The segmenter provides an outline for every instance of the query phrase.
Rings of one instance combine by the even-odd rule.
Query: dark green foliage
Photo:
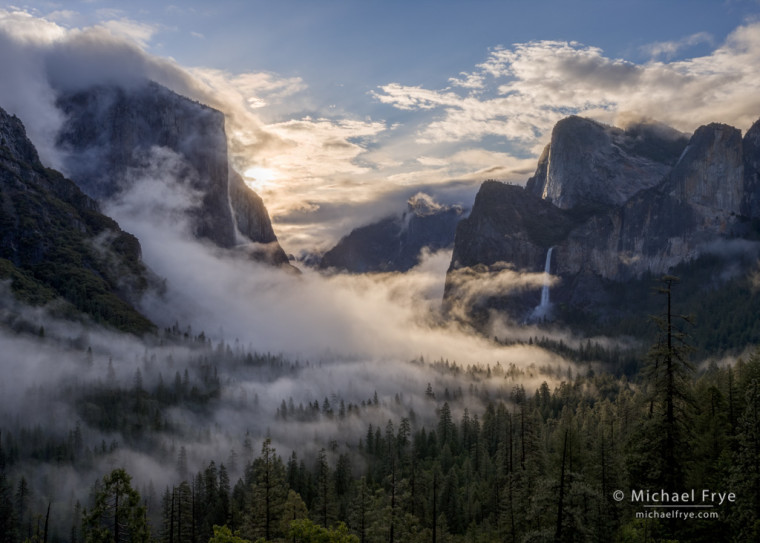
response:
[[[285,505],[288,495],[285,468],[281,459],[271,445],[271,440],[267,437],[263,442],[260,456],[254,460],[252,467],[253,482],[249,490],[250,492],[244,531],[252,541],[262,538],[267,540],[284,535],[282,531],[282,519],[285,513]]]
[[[10,278],[12,291],[22,301],[36,305],[44,304],[59,297],[97,322],[131,333],[141,334],[154,330],[153,324],[130,305],[126,300],[140,295],[147,287],[147,273],[141,261],[139,244],[135,237],[122,231],[116,222],[99,212],[96,203],[81,192],[75,184],[57,172],[42,166],[32,146],[25,137],[21,124],[0,109],[0,115],[18,131],[9,147],[4,143],[0,157],[0,278]]]
[[[756,286],[760,271],[751,256],[732,262],[713,255],[704,255],[696,260],[679,264],[670,273],[679,277],[678,296],[674,301],[674,312],[695,316],[691,333],[695,354],[698,358],[725,353],[736,353],[760,339],[760,289]],[[595,307],[593,313],[559,307],[559,317],[581,335],[631,336],[647,343],[655,331],[653,325],[642,316],[660,314],[662,301],[652,289],[655,278],[646,275],[638,279],[633,279],[623,282],[602,281],[601,287],[605,298],[614,301],[613,307]],[[636,369],[627,364],[627,374],[632,375]]]
[[[662,473],[637,473],[637,465],[651,465],[651,451],[637,444],[648,440],[650,394],[621,380],[611,389],[608,375],[580,376],[554,387],[544,383],[532,394],[517,386],[508,402],[491,402],[481,411],[459,410],[456,417],[450,403],[441,401],[433,428],[412,424],[405,418],[368,431],[360,447],[347,444],[340,453],[305,453],[305,463],[293,452],[286,465],[265,438],[259,456],[251,461],[244,477],[232,491],[226,471],[212,462],[195,475],[166,491],[160,508],[162,521],[152,528],[161,541],[207,541],[213,534],[213,526],[227,526],[250,540],[282,541],[288,533],[305,538],[307,533],[340,533],[338,521],[346,522],[346,530],[360,541],[433,541],[488,541],[505,540],[608,541],[640,530],[634,515],[642,509],[631,503],[612,501],[612,492],[668,484]],[[744,496],[741,502],[721,510],[721,519],[688,524],[649,523],[648,532],[689,541],[713,541],[730,531],[748,540],[753,539],[760,495],[758,389],[760,359],[756,356],[732,369],[713,366],[693,384],[696,412],[692,431],[684,438],[695,460],[682,466],[687,487],[734,491]],[[73,462],[81,445],[75,428],[71,434],[71,451],[64,461]],[[736,430],[729,425],[731,408],[736,412]],[[596,391],[605,389],[616,391],[601,398]],[[95,524],[91,512],[84,533]],[[15,448],[15,437],[2,440]],[[9,521],[18,526],[15,511]],[[155,393],[141,389],[148,399]],[[105,401],[91,396],[92,403]],[[305,522],[310,512],[313,523]]]
[[[14,507],[14,502],[12,489],[10,483],[7,478],[4,467],[0,468],[0,543],[13,543],[17,537],[17,527],[19,524],[17,513]]]
[[[101,485],[96,492],[92,509],[83,513],[83,534],[85,543],[147,543],[149,539],[149,529],[147,524],[145,507],[140,504],[140,494],[131,487],[131,477],[122,469],[117,469],[104,477]]]
[[[760,386],[760,357],[755,355],[730,367],[711,364],[694,374],[681,375],[678,395],[692,398],[688,427],[678,438],[687,455],[677,455],[675,468],[660,460],[666,388],[656,385],[668,375],[658,370],[634,379],[585,368],[543,370],[547,380],[526,390],[526,372],[512,365],[461,366],[449,361],[412,363],[428,372],[412,412],[399,394],[368,389],[359,405],[334,393],[302,401],[274,401],[280,412],[277,433],[308,427],[305,422],[358,429],[344,439],[316,441],[287,452],[285,463],[268,439],[252,433],[238,436],[233,452],[214,459],[201,459],[186,431],[203,435],[205,428],[189,429],[171,414],[182,409],[201,420],[213,414],[215,405],[223,397],[227,371],[264,382],[299,374],[301,365],[278,356],[253,354],[174,327],[161,335],[161,343],[181,346],[189,352],[179,368],[173,357],[157,361],[148,350],[132,376],[119,372],[121,361],[114,360],[110,377],[102,353],[81,348],[82,371],[100,368],[104,377],[100,384],[81,385],[74,381],[57,384],[55,401],[70,402],[80,420],[56,431],[4,420],[0,442],[0,496],[8,496],[12,507],[0,507],[0,523],[8,529],[10,543],[43,536],[50,491],[27,475],[51,465],[85,474],[134,449],[160,461],[170,482],[160,498],[142,500],[152,537],[164,543],[209,541],[217,525],[251,541],[290,542],[293,536],[305,538],[350,535],[362,542],[387,541],[485,542],[496,541],[636,541],[644,536],[689,541],[752,540],[757,537],[760,500]],[[707,489],[737,493],[737,502],[719,507],[720,518],[671,523],[635,518],[644,508],[629,501],[631,489],[662,488],[675,484],[681,489]],[[53,501],[54,521],[50,530],[56,541],[81,541],[96,525],[103,529],[109,522],[93,522],[92,513],[103,484],[83,504],[89,524],[60,515],[83,516],[73,496]],[[590,360],[606,350],[590,341],[567,351]],[[252,418],[262,411],[254,397],[244,403]],[[627,494],[622,503],[612,499],[615,489]],[[159,377],[172,366],[174,378]],[[237,465],[229,474],[222,460]],[[662,361],[663,351],[654,349],[655,360]],[[667,468],[682,479],[671,481]]]
[[[48,286],[37,280],[32,276],[17,267],[7,259],[0,258],[0,279],[9,279],[11,282],[11,290],[18,299],[23,301],[32,305],[42,305],[52,301],[57,297],[57,293]]]
[[[638,446],[644,450],[644,457],[651,473],[639,475],[638,481],[651,488],[663,487],[667,492],[676,492],[685,484],[685,468],[688,457],[688,436],[693,410],[693,400],[691,396],[691,385],[693,369],[689,359],[693,350],[688,342],[689,337],[682,327],[682,321],[689,325],[688,318],[674,314],[672,310],[673,289],[678,282],[677,277],[667,276],[661,280],[659,291],[667,299],[666,310],[654,319],[658,329],[658,337],[648,353],[647,365],[643,374],[649,405],[648,418],[642,421],[641,437]]]

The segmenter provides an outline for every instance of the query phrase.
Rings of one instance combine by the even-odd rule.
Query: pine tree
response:
[[[147,543],[150,538],[146,517],[146,508],[140,504],[140,494],[131,487],[131,477],[124,469],[116,469],[102,479],[102,485],[95,494],[94,504],[91,510],[84,513],[83,534],[86,543]]]
[[[760,381],[754,379],[747,388],[745,399],[745,410],[739,419],[736,439],[738,447],[733,459],[733,472],[731,490],[735,489],[737,495],[741,497],[731,515],[732,523],[740,540],[755,541],[760,537]],[[760,363],[760,356],[756,354],[757,362]]]
[[[291,526],[294,521],[308,518],[308,510],[304,502],[299,494],[292,490],[289,490],[287,497],[283,505],[280,523],[280,531],[282,534],[286,534],[290,533]]]
[[[0,471],[0,543],[13,543],[16,539],[16,532],[17,524],[12,493],[12,488],[6,476],[4,466]]]
[[[283,506],[287,498],[286,473],[281,459],[271,445],[271,438],[266,438],[263,443],[260,456],[253,461],[254,483],[251,489],[251,501],[248,512],[247,532],[253,540],[262,537],[269,540],[279,535],[280,521],[283,514]]]
[[[366,543],[368,540],[368,533],[370,517],[371,492],[367,484],[366,477],[361,477],[354,485],[349,513],[349,521],[351,529],[358,535],[360,543]]]
[[[323,447],[318,454],[316,470],[316,493],[314,506],[312,510],[314,517],[320,524],[326,528],[330,526],[334,520],[335,516],[335,510],[334,487],[327,458],[326,450]]]
[[[685,477],[685,463],[688,450],[687,440],[693,402],[691,396],[690,378],[693,370],[688,358],[693,349],[688,343],[688,336],[678,325],[679,321],[690,323],[689,317],[674,314],[672,308],[672,289],[678,278],[671,276],[666,276],[661,279],[662,286],[657,291],[666,296],[667,303],[665,313],[653,319],[659,331],[659,337],[648,353],[648,365],[645,373],[649,390],[649,418],[647,434],[652,437],[642,442],[648,449],[647,462],[656,467],[648,483],[661,486],[668,492],[675,492],[683,489]]]
[[[186,449],[183,444],[180,448],[177,459],[177,473],[181,481],[187,480],[189,474],[188,467],[187,453]]]
[[[195,519],[193,513],[193,493],[190,484],[186,481],[182,481],[174,490],[173,500],[174,504],[173,511],[173,524],[172,526],[174,536],[173,543],[180,543],[193,542],[193,537],[195,530]]]

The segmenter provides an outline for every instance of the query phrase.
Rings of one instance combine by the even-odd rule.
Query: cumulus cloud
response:
[[[284,173],[286,178],[305,180],[333,176],[362,175],[370,167],[355,160],[365,151],[364,141],[387,129],[384,122],[361,121],[346,119],[338,120],[306,117],[268,125],[267,129],[279,137],[286,147],[296,148],[300,151],[296,155],[272,157],[268,163]],[[334,186],[328,186],[326,190],[335,190]]]
[[[742,25],[708,55],[670,62],[668,55],[689,46],[710,43],[709,36],[699,33],[671,43],[651,44],[652,61],[639,64],[610,57],[599,48],[575,42],[537,41],[496,48],[473,70],[452,76],[446,88],[433,89],[391,82],[370,93],[376,102],[405,112],[402,123],[347,115],[314,103],[305,80],[269,72],[234,73],[209,67],[183,67],[174,61],[147,53],[145,48],[167,29],[131,19],[121,10],[101,10],[99,24],[76,27],[76,13],[54,12],[46,18],[11,9],[0,11],[0,67],[6,75],[0,83],[0,105],[21,117],[47,164],[58,167],[53,140],[62,119],[55,107],[56,90],[110,82],[124,85],[144,76],[226,113],[230,154],[238,172],[255,172],[245,180],[263,196],[285,249],[294,253],[334,242],[364,215],[367,222],[384,214],[390,202],[406,201],[396,195],[443,187],[456,180],[469,186],[460,203],[471,203],[480,181],[491,178],[522,184],[530,175],[555,123],[569,114],[583,114],[611,124],[629,114],[657,119],[688,133],[706,122],[721,121],[746,129],[760,112],[760,75],[755,67],[760,59],[760,22]],[[339,208],[348,214],[340,229],[320,221]]]
[[[341,117],[294,115],[293,111],[309,109],[311,105],[305,97],[306,83],[300,77],[283,77],[271,72],[232,73],[214,68],[181,66],[174,61],[149,54],[145,48],[162,28],[126,18],[121,11],[101,11],[102,22],[92,26],[65,27],[49,18],[38,17],[23,11],[0,10],[0,68],[6,76],[0,83],[0,106],[19,116],[27,127],[29,135],[40,151],[44,162],[60,169],[64,168],[55,150],[55,138],[64,119],[55,106],[57,92],[77,90],[98,84],[114,84],[127,87],[148,78],[224,112],[232,164],[241,172],[256,169],[268,172],[267,179],[274,183],[266,187],[257,177],[248,179],[250,185],[261,192],[273,215],[301,208],[309,200],[324,202],[363,202],[372,198],[372,191],[362,192],[378,166],[362,157],[377,135],[389,129],[384,122]],[[56,21],[75,21],[76,14],[52,13]],[[289,231],[280,232],[286,247]]]
[[[421,125],[416,133],[418,142],[480,141],[487,136],[497,136],[538,153],[556,121],[572,113],[590,116],[609,122],[622,112],[630,111],[668,123],[683,131],[692,131],[701,124],[718,120],[746,129],[760,112],[760,98],[752,91],[760,82],[760,76],[755,68],[760,57],[760,23],[750,23],[735,30],[722,45],[708,55],[675,62],[652,61],[642,65],[607,57],[601,49],[573,42],[538,41],[497,48],[473,71],[451,79],[452,87],[438,90],[390,83],[374,94],[377,100],[403,110],[435,110],[434,120]],[[710,36],[700,33],[680,41],[651,45],[649,50],[653,57],[667,56],[686,46],[710,42]]]
[[[307,89],[306,85],[300,77],[282,77],[277,74],[266,72],[232,73],[228,71],[211,68],[189,68],[188,71],[201,82],[215,95],[221,104],[227,105],[231,104],[255,110],[267,106],[278,104]],[[233,109],[232,113],[237,113]]]

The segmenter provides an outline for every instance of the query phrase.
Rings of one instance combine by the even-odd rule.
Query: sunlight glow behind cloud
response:
[[[374,115],[358,114],[331,97],[316,99],[313,82],[298,75],[253,70],[238,72],[211,66],[189,67],[149,52],[169,29],[160,23],[142,21],[122,10],[98,11],[99,21],[86,27],[78,13],[61,9],[45,19],[35,12],[0,10],[0,38],[5,46],[0,66],[8,76],[0,84],[0,105],[21,116],[44,155],[57,122],[49,74],[58,68],[59,79],[69,77],[69,84],[92,84],[112,78],[150,77],[180,93],[224,111],[231,159],[266,201],[278,235],[289,252],[330,245],[349,230],[389,212],[418,186],[430,193],[459,180],[470,188],[459,192],[469,205],[480,181],[491,178],[520,183],[528,179],[556,121],[575,113],[613,124],[622,117],[640,116],[651,117],[688,133],[701,124],[718,121],[746,129],[760,114],[760,22],[749,22],[735,29],[721,44],[702,56],[671,61],[672,55],[689,47],[711,45],[715,38],[703,31],[682,38],[641,47],[653,59],[640,63],[609,56],[599,47],[572,41],[532,41],[494,48],[470,70],[447,75],[448,86],[440,88],[389,81],[360,97]],[[46,120],[33,109],[41,102],[47,105]]]

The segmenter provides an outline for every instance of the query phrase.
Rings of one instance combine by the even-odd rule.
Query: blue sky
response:
[[[556,120],[574,112],[616,125],[641,117],[658,119],[688,133],[705,122],[722,121],[746,129],[760,114],[760,3],[750,0],[704,1],[576,0],[554,1],[398,1],[394,0],[318,1],[115,2],[92,0],[79,2],[0,3],[0,37],[32,60],[56,54],[60,71],[86,75],[79,83],[96,82],[115,71],[136,72],[225,111],[233,162],[266,201],[287,251],[325,247],[354,226],[400,209],[410,195],[422,190],[443,201],[470,203],[480,182],[491,177],[521,184],[528,178]],[[44,119],[34,119],[30,93],[20,91],[22,81],[50,78],[46,73],[32,74],[33,60],[24,69],[8,48],[0,56],[0,67],[12,75],[0,84],[0,106],[18,113],[39,141],[50,131]]]

